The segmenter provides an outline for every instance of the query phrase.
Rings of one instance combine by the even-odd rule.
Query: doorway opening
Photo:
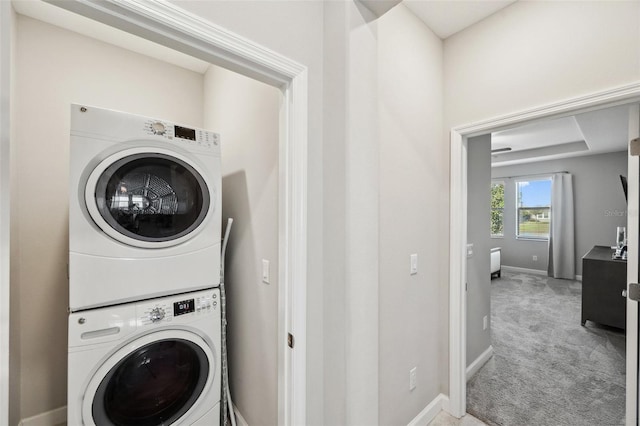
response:
[[[458,127],[451,130],[451,200],[450,221],[451,225],[450,254],[450,343],[449,351],[450,367],[450,410],[453,415],[461,417],[466,411],[466,340],[467,336],[465,287],[467,272],[467,234],[467,169],[468,139],[472,137],[512,128],[520,125],[538,122],[545,119],[563,117],[589,111],[626,104],[636,104],[640,99],[640,84],[634,84],[562,102],[465,126]],[[631,359],[637,359],[637,306],[627,301],[627,377],[626,416],[627,422],[635,422],[637,398],[637,365],[632,365]],[[638,178],[631,167],[633,162],[630,158],[629,180]],[[629,277],[638,271],[629,266]],[[634,248],[629,256],[637,255]],[[637,108],[633,105],[630,109],[637,112]]]
[[[272,251],[271,281],[277,282],[277,295],[271,302],[275,337],[271,344],[276,345],[274,361],[277,372],[273,378],[277,392],[277,406],[273,411],[277,424],[296,424],[305,422],[306,379],[306,203],[307,87],[305,67],[190,14],[171,4],[142,4],[111,2],[84,4],[80,2],[62,2],[58,5],[75,13],[187,54],[214,66],[218,75],[211,81],[219,81],[230,76],[220,74],[233,72],[264,86],[265,91],[270,91],[269,101],[273,106],[275,98],[275,115],[271,115],[270,125],[275,131],[275,149],[267,167],[277,164],[276,170],[267,170],[269,184],[277,193],[270,209],[273,215],[270,219],[275,225],[271,230],[277,242]],[[220,118],[214,118],[210,124],[203,125],[218,131]],[[288,346],[288,337],[295,336],[295,351]],[[182,102],[181,97],[175,97],[174,102]]]
[[[467,337],[466,341],[467,371],[467,411],[490,424],[521,424],[525,417],[535,423],[550,422],[617,424],[624,418],[625,392],[625,299],[620,295],[626,286],[626,262],[611,259],[616,227],[626,225],[626,203],[620,175],[627,176],[629,107],[624,105],[557,119],[553,119],[472,138],[468,142],[468,207],[467,244],[473,244],[472,255],[467,257]],[[593,274],[587,264],[583,289],[582,257],[595,247],[604,246],[617,278],[601,278],[602,284],[593,288]],[[601,292],[600,304],[587,314],[588,322],[584,328],[581,319],[594,291]],[[548,260],[553,258],[549,248],[551,243],[561,259],[555,259],[554,269],[548,272]],[[568,178],[571,184],[564,188],[556,186]],[[490,259],[498,256],[496,270]]]

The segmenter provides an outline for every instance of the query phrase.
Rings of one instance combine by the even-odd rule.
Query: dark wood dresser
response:
[[[626,299],[622,294],[626,287],[626,272],[627,262],[623,260],[613,260],[612,256],[615,250],[605,246],[594,246],[582,259],[582,309],[581,322],[583,326],[587,320],[622,329],[626,329]]]

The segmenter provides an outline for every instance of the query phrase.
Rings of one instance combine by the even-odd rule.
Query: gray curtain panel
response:
[[[552,176],[551,201],[551,211],[549,235],[549,239],[548,276],[556,278],[575,279],[575,240],[574,207],[572,175],[568,173],[557,173]]]

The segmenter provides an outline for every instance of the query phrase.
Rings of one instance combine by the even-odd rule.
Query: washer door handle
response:
[[[107,328],[93,331],[85,332],[81,334],[81,339],[85,340],[103,337],[118,334],[120,331],[120,327],[110,327],[112,328]]]

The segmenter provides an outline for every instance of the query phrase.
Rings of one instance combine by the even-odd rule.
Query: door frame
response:
[[[11,83],[11,60],[13,21],[11,4],[7,1],[0,1],[0,424],[9,424],[10,374],[10,270],[10,141],[10,105]]]
[[[306,424],[306,303],[307,281],[307,155],[308,133],[308,72],[307,67],[168,2],[151,2],[144,0],[44,0],[50,3],[86,17],[182,52],[278,88],[283,96],[280,109],[279,127],[279,192],[278,235],[279,271],[278,320],[278,425]],[[4,269],[0,272],[1,298],[2,307],[8,303],[5,293],[10,285]],[[7,172],[3,166],[0,170],[3,202],[5,195],[4,186],[8,185]],[[0,213],[2,232],[9,223],[4,204]],[[9,109],[0,108],[0,123],[8,123]],[[2,126],[2,167],[5,161],[4,148],[9,145]],[[10,62],[9,49],[2,49],[3,67]],[[286,340],[290,332],[295,338],[295,350],[290,349]],[[1,2],[4,25],[6,5],[11,9],[10,2]],[[3,391],[0,408],[6,405]],[[5,360],[4,347],[0,359]],[[0,252],[0,262],[6,257]],[[3,242],[7,236],[0,235]]]
[[[468,138],[552,118],[557,118],[613,106],[640,102],[640,81],[635,83],[522,111],[464,125],[453,127],[450,132],[450,215],[449,324],[449,412],[459,418],[466,413],[466,309],[465,284],[466,280],[467,208],[467,150]],[[636,424],[637,416],[638,386],[638,365],[627,362],[626,387],[626,424]],[[627,335],[635,336],[627,342],[635,342],[638,334],[638,304],[627,302]],[[627,344],[627,359],[638,358],[637,346]],[[629,178],[630,190],[632,185],[638,185],[637,181],[632,184]],[[638,212],[628,212],[637,216]]]

